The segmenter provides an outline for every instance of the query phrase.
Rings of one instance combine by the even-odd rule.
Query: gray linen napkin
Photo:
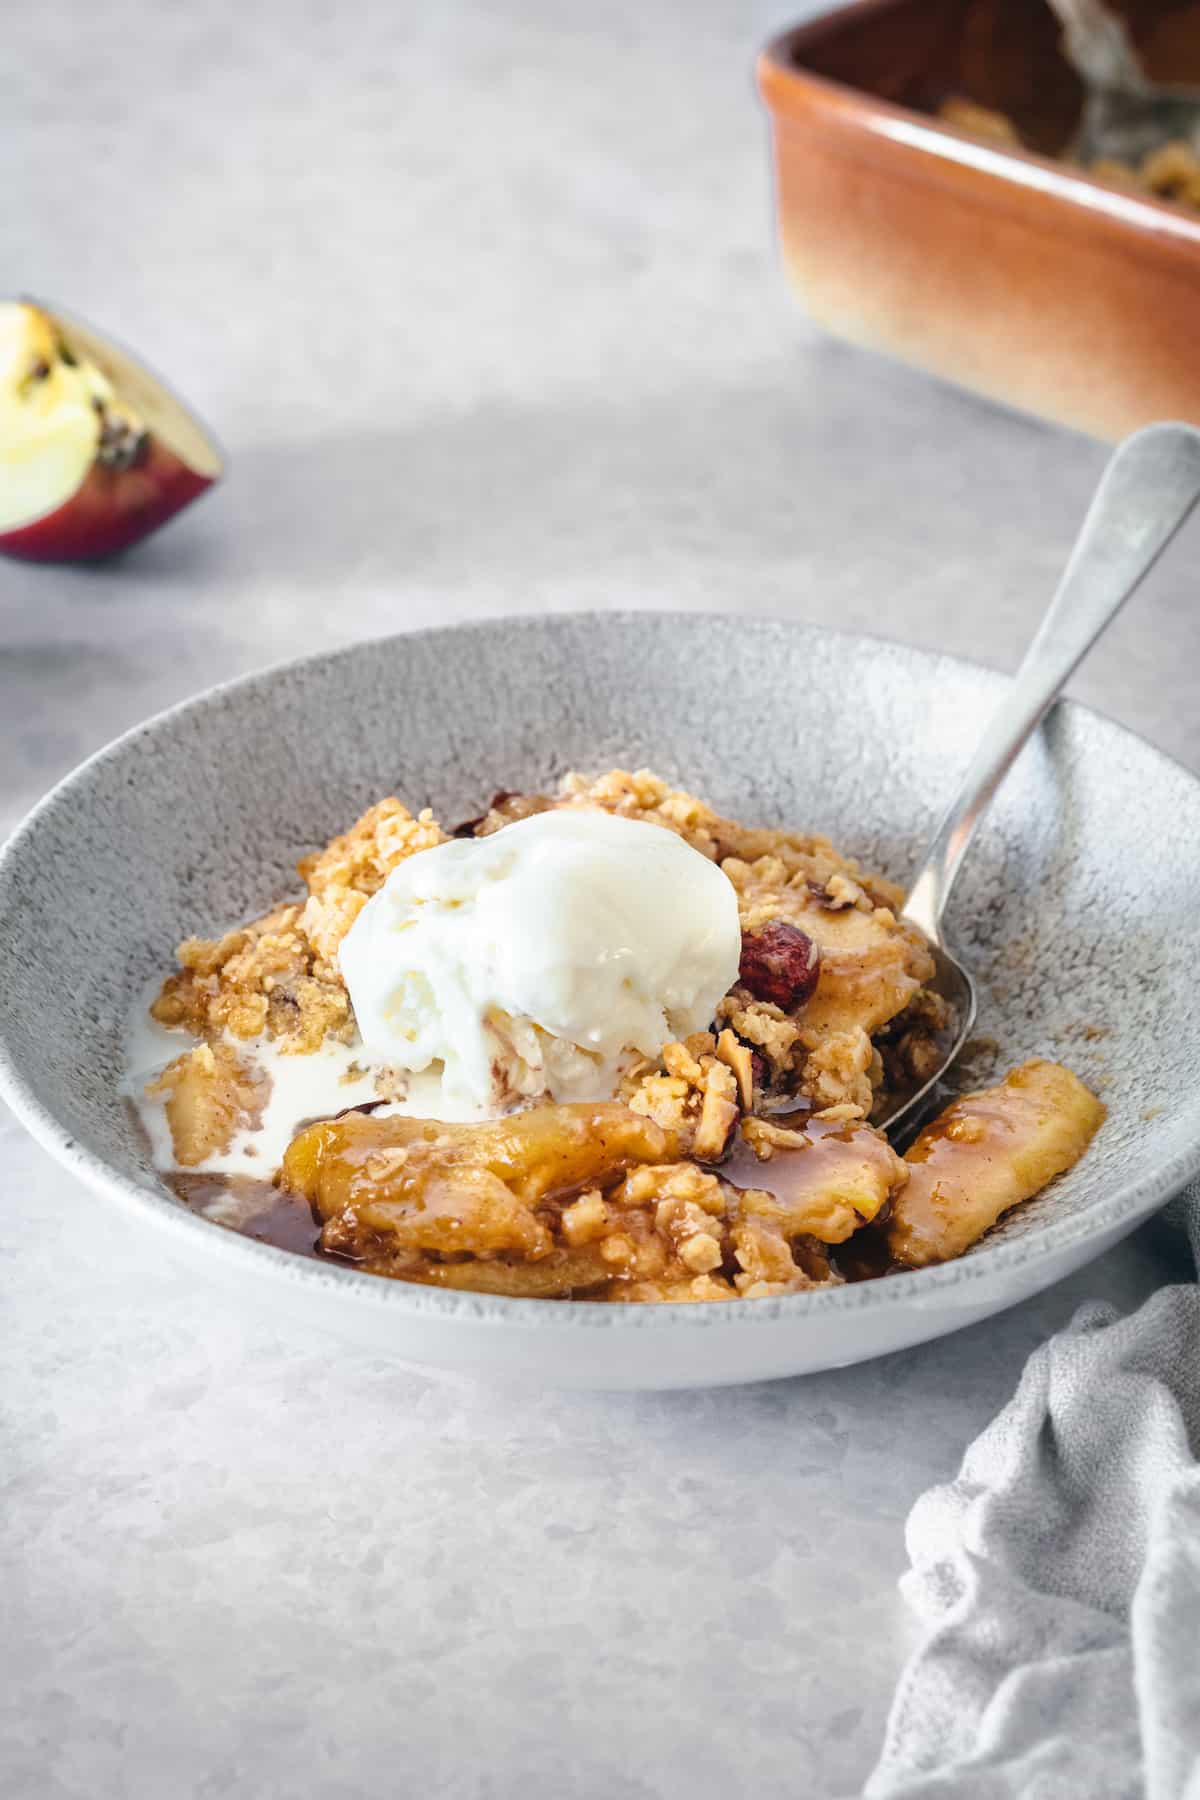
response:
[[[898,1685],[880,1762],[866,1787],[867,1800],[919,1797],[1039,1800],[1200,1799],[1200,1285],[1161,1288],[1131,1317],[1096,1302],[1081,1307],[1069,1326],[1031,1355],[1015,1397],[967,1451],[958,1478],[923,1495],[908,1518],[907,1541],[912,1567],[900,1586],[930,1629]],[[1170,1208],[1200,1264],[1199,1183]]]

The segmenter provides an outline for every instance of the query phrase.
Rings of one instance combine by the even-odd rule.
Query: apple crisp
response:
[[[1200,209],[1200,158],[1187,139],[1171,139],[1129,160],[1109,156],[1080,164],[1086,173],[1110,186],[1180,205],[1194,211]],[[1022,148],[1022,140],[1014,122],[1006,115],[960,96],[950,96],[938,107],[938,119],[974,137],[1001,147]]]
[[[931,984],[936,968],[927,943],[900,915],[901,891],[815,835],[742,825],[652,774],[615,770],[596,779],[570,774],[552,794],[498,792],[485,813],[451,830],[387,797],[298,869],[306,894],[214,940],[187,939],[149,1012],[180,1049],[142,1090],[141,1107],[161,1110],[156,1156],[179,1194],[217,1222],[384,1276],[444,1287],[537,1298],[675,1302],[750,1299],[838,1283],[866,1268],[910,1267],[956,1255],[1079,1158],[1105,1111],[1069,1071],[1043,1061],[1024,1064],[995,1089],[960,1099],[901,1156],[871,1121],[937,1070],[953,1019]],[[402,862],[460,838],[485,838],[541,813],[602,811],[672,832],[721,871],[733,890],[742,945],[736,975],[705,1028],[624,1061],[608,1098],[567,1104],[514,1093],[503,1116],[456,1120],[422,1115],[407,1074],[365,1056],[338,954],[346,934]],[[269,1127],[280,1091],[295,1079],[306,1097],[276,1141]]]

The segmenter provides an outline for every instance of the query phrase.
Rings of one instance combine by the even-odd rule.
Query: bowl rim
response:
[[[934,1302],[938,1296],[1023,1267],[1112,1229],[1131,1228],[1200,1172],[1200,1138],[1108,1197],[1010,1241],[1001,1241],[955,1260],[866,1282],[762,1299],[649,1305],[626,1302],[586,1305],[433,1288],[312,1260],[213,1225],[169,1196],[167,1189],[128,1177],[71,1135],[26,1083],[8,1038],[9,1004],[0,995],[0,1096],[36,1142],[88,1187],[117,1202],[127,1214],[169,1233],[182,1255],[190,1246],[246,1277],[256,1268],[297,1294],[308,1288],[352,1304],[443,1322],[579,1330],[689,1331],[738,1321],[749,1328],[799,1324],[808,1317]],[[165,725],[306,666],[348,661],[378,646],[503,631],[542,631],[583,621],[607,631],[638,620],[668,620],[694,630],[713,618],[821,638],[831,638],[1004,683],[1004,674],[983,664],[882,636],[830,628],[774,614],[642,608],[505,614],[373,636],[267,665],[213,685],[146,718],[97,749],[49,789],[16,825],[0,847],[0,884],[36,841],[43,817],[74,800],[96,772]],[[1199,788],[1200,776],[1131,729],[1074,699],[1057,706],[1096,719]]]

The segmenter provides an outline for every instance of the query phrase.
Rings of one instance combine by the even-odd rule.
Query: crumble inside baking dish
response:
[[[1114,156],[1083,162],[1064,155],[1060,160],[1079,167],[1096,179],[1114,187],[1180,205],[1193,211],[1200,210],[1200,158],[1188,140],[1176,138],[1167,140],[1127,161]],[[949,96],[938,109],[938,119],[962,131],[999,147],[1024,147],[1016,125],[1007,115],[960,96]]]

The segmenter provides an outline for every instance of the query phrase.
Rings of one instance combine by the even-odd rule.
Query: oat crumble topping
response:
[[[921,935],[898,918],[901,890],[813,835],[741,825],[647,771],[614,770],[597,778],[568,774],[555,794],[497,793],[488,811],[453,834],[485,836],[549,808],[597,808],[673,831],[720,868],[736,891],[744,952],[738,980],[718,1005],[711,1027],[625,1069],[614,1101],[582,1106],[531,1105],[498,1120],[460,1126],[360,1109],[319,1121],[293,1137],[278,1183],[312,1207],[321,1250],[398,1279],[533,1297],[682,1302],[764,1297],[842,1281],[836,1250],[869,1226],[918,1261],[937,1254],[924,1164],[971,1157],[977,1183],[1001,1127],[1020,1121],[1027,1193],[1074,1160],[1103,1116],[1092,1096],[1057,1064],[1026,1064],[1026,1085],[973,1097],[989,1103],[944,1125],[938,1149],[901,1158],[869,1122],[892,1091],[923,1080],[938,1066],[949,1008],[929,986],[935,963]],[[187,939],[150,1012],[197,1041],[164,1070],[150,1091],[163,1096],[179,1168],[194,1169],[260,1118],[265,1091],[247,1047],[258,1038],[291,1057],[357,1039],[337,949],[362,909],[400,862],[448,839],[428,809],[415,816],[390,796],[297,868],[307,895],[215,940]],[[988,1176],[969,1206],[975,1236],[1026,1193]],[[380,1102],[404,1093],[404,1078],[384,1069],[373,1081]],[[1057,1125],[1051,1130],[1037,1103],[1043,1091],[1054,1094]],[[362,1078],[352,1063],[340,1080]]]

